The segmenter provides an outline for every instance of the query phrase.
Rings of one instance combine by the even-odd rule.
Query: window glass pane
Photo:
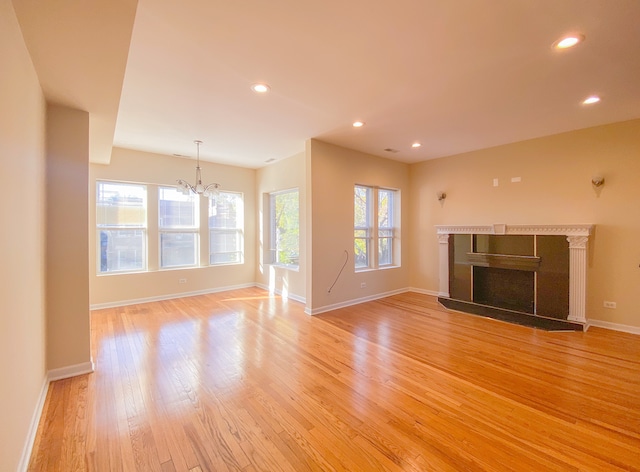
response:
[[[209,246],[210,250],[209,257],[209,264],[243,263],[243,235],[244,214],[242,193],[220,192],[216,198],[211,200],[209,206]]]
[[[393,199],[393,191],[380,189],[378,192],[378,228],[391,228],[393,225],[392,217]]]
[[[159,226],[163,229],[195,228],[199,227],[198,204],[199,200],[197,195],[190,193],[186,195],[174,188],[161,187],[159,190]]]
[[[145,246],[145,234],[144,230],[121,230],[117,229],[109,230],[103,229],[98,231],[99,255],[100,266],[99,270],[101,273],[123,271],[135,271],[144,270],[145,266],[145,257],[146,253]]]
[[[370,266],[369,257],[369,248],[370,240],[368,239],[371,235],[370,231],[371,219],[371,188],[360,186],[354,186],[354,263],[356,269],[366,268]]]
[[[224,231],[216,230],[210,230],[210,241],[215,245],[211,247],[210,258],[210,264],[242,263],[242,235],[239,231],[233,230]]]
[[[102,182],[97,182],[96,209],[96,222],[98,227],[146,227],[146,187],[143,185],[137,185],[120,183]]]
[[[243,218],[243,205],[242,194],[238,193],[224,192],[219,192],[218,196],[214,199],[210,199],[209,210],[209,228],[227,228],[236,229],[242,227]]]
[[[355,186],[354,193],[354,226],[362,228],[365,227],[369,227],[370,215],[369,203],[370,199],[369,197],[370,189],[365,187]]]
[[[379,246],[378,264],[381,266],[385,265],[389,265],[393,263],[392,252],[392,238],[383,237],[385,238],[380,238],[378,242]]]
[[[354,238],[354,246],[355,268],[365,268],[369,266],[368,255],[369,251],[368,250],[369,243],[369,239],[361,238]]]
[[[160,238],[161,268],[171,267],[188,266],[196,265],[197,249],[197,234],[192,232],[186,233],[173,232],[169,233],[161,233]]]
[[[142,185],[113,182],[96,182],[96,205],[97,245],[98,273],[134,271],[146,270],[146,186]]]
[[[271,239],[273,255],[273,262],[281,264],[298,266],[299,262],[299,195],[298,190],[294,190],[271,195]]]

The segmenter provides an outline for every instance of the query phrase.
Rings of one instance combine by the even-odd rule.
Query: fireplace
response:
[[[489,267],[473,266],[473,301],[479,304],[532,314],[535,314],[535,301],[534,272],[521,270],[514,270]]]
[[[519,226],[494,225],[490,226],[437,226],[440,249],[440,285],[439,300],[447,307],[467,312],[548,329],[583,329],[586,322],[585,312],[586,278],[586,252],[588,237],[592,233],[593,225],[553,226]]]

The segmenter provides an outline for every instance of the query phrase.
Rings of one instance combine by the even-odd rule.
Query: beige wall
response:
[[[596,224],[596,231],[591,243],[588,259],[588,285],[587,318],[607,322],[640,327],[640,182],[640,120],[637,120],[571,132],[425,162],[411,166],[411,281],[411,286],[432,291],[438,291],[438,247],[434,225],[449,224]],[[602,174],[607,181],[599,192],[592,188],[591,179],[594,174]],[[446,191],[447,197],[442,205],[436,200],[437,191]],[[602,308],[604,300],[617,302],[616,310]],[[521,177],[521,183],[511,183],[512,177]],[[494,187],[492,181],[499,178],[499,187]]]
[[[257,170],[257,181],[256,204],[258,215],[257,260],[255,281],[259,284],[279,293],[284,293],[295,300],[306,301],[306,276],[308,268],[306,249],[306,233],[307,217],[306,206],[307,202],[306,177],[306,157],[304,152]],[[270,192],[297,188],[299,192],[300,223],[300,251],[299,268],[296,270],[268,264],[264,248],[269,229],[268,223],[268,208],[265,210],[265,200]]]
[[[2,214],[0,284],[0,298],[2,305],[0,312],[0,450],[0,471],[15,471],[18,467],[46,376],[45,341],[46,324],[45,315],[45,222],[44,203],[45,181],[45,104],[38,80],[27,51],[10,0],[0,0],[0,61],[2,65],[0,76],[0,173],[3,177],[4,198],[0,199],[0,216]]]
[[[255,170],[201,161],[203,183],[218,182],[224,190],[244,193],[245,211],[245,227],[244,264],[215,266],[207,266],[208,255],[200,253],[203,267],[179,269],[158,270],[158,252],[157,229],[157,200],[155,192],[150,186],[148,204],[148,234],[149,272],[127,274],[97,275],[95,212],[96,180],[109,180],[174,186],[178,177],[193,182],[195,175],[195,160],[154,154],[114,147],[110,165],[91,164],[90,169],[90,181],[89,204],[90,211],[89,230],[89,252],[90,302],[92,306],[115,304],[129,301],[160,298],[251,284],[255,281],[256,242],[255,189]],[[200,205],[207,205],[207,200],[201,197]],[[179,283],[180,279],[186,279],[186,283]],[[205,219],[200,227],[207,224]]]
[[[410,257],[408,235],[410,224],[408,208],[409,192],[409,165],[365,154],[312,139],[308,149],[310,165],[307,170],[311,188],[311,263],[310,273],[311,293],[307,292],[307,308],[316,313],[328,307],[407,288],[409,284],[409,263]],[[355,184],[399,189],[402,203],[401,226],[398,234],[401,242],[401,267],[359,272],[355,272],[353,230],[354,219],[353,200]],[[334,281],[345,259],[345,249],[350,257],[338,281],[329,294],[328,289]],[[361,289],[361,283],[366,283],[366,287]]]
[[[46,280],[47,300],[47,366],[49,370],[81,365],[91,362],[90,343],[88,257],[88,220],[89,113],[57,105],[48,105],[47,110],[47,194],[47,239],[46,252],[47,274]]]

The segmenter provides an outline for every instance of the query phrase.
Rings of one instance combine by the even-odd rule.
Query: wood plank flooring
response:
[[[92,313],[92,346],[96,372],[51,383],[28,470],[37,471],[380,471],[605,471],[640,470],[640,337],[593,328],[586,332],[551,333],[444,310],[432,296],[407,293],[311,317],[304,314],[302,304],[277,298],[257,288],[96,311]]]

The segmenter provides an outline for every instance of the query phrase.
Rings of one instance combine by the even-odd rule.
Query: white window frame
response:
[[[400,266],[400,256],[398,230],[399,218],[400,192],[396,189],[356,184],[354,188],[354,268],[356,272],[381,269]],[[355,226],[356,217],[355,212],[356,208],[355,198],[357,189],[364,189],[366,193],[366,226]],[[379,225],[379,200],[381,192],[388,192],[392,201],[388,203],[389,224],[383,227]],[[356,243],[360,240],[365,240],[366,265],[357,266]],[[389,262],[381,263],[381,243],[382,239],[388,239],[391,257]],[[364,235],[357,235],[358,232],[364,232]]]
[[[236,215],[235,228],[213,228],[208,223],[209,241],[209,254],[208,258],[210,266],[227,265],[235,265],[244,263],[244,196],[242,192],[224,191],[219,191],[219,195],[225,194],[232,195],[238,199],[238,207],[236,210]],[[237,250],[230,253],[238,253],[238,261],[230,262],[211,262],[216,254],[228,254],[231,252],[215,252],[213,248],[216,246],[213,242],[215,234],[236,234]],[[217,197],[210,200],[208,207],[208,218],[211,218],[211,206],[214,205]]]
[[[113,274],[118,274],[142,272],[146,271],[148,262],[147,251],[148,246],[147,242],[148,216],[148,190],[147,185],[127,182],[110,181],[96,180],[96,200],[95,204],[96,218],[96,272],[98,276]],[[99,214],[100,194],[102,185],[112,185],[138,187],[144,189],[143,206],[145,215],[144,222],[139,225],[109,224],[99,224]],[[116,270],[108,270],[102,271],[102,246],[101,233],[104,231],[111,231],[115,232],[126,231],[142,231],[142,264],[140,268]]]
[[[289,268],[297,270],[299,267],[299,255],[300,244],[299,229],[300,213],[300,195],[298,187],[290,189],[273,192],[268,194],[269,214],[269,218],[268,222],[269,228],[269,263],[273,265]],[[276,222],[275,220],[276,214],[276,200],[278,196],[280,196],[294,192],[297,196],[298,206],[298,239],[297,243],[298,247],[298,258],[296,263],[287,263],[278,260],[278,242]]]
[[[372,263],[372,247],[374,247],[372,243],[373,235],[373,217],[371,201],[373,197],[373,188],[362,185],[355,185],[354,190],[354,266],[356,271],[371,269]],[[356,226],[355,221],[355,197],[357,188],[365,192],[365,226]],[[357,265],[357,260],[356,241],[363,241],[366,258],[365,264],[360,266]],[[356,233],[364,233],[362,234],[356,236]]]
[[[158,185],[158,197],[157,201],[158,207],[158,266],[160,270],[166,270],[186,268],[198,267],[200,259],[200,196],[192,193],[187,195],[191,197],[195,207],[193,211],[195,223],[193,227],[187,226],[183,226],[171,228],[164,228],[163,226],[160,206],[162,190],[174,190],[179,194],[183,194],[180,189],[174,186],[166,186]],[[194,246],[194,262],[190,264],[163,265],[163,256],[162,237],[166,234],[193,234],[195,237]]]

